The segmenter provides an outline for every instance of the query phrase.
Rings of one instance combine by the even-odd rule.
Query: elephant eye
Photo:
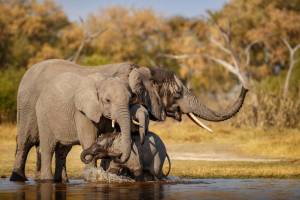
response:
[[[106,97],[105,101],[106,103],[110,103],[110,99],[107,99]]]

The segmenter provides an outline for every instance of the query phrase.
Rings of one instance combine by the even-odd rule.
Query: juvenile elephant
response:
[[[94,160],[101,159],[108,159],[112,158],[113,160],[121,154],[117,152],[119,148],[120,150],[121,135],[118,131],[118,133],[106,133],[99,136],[97,140],[92,146],[87,149],[83,150],[81,154],[81,160],[86,164],[88,164]],[[140,180],[142,176],[143,168],[140,153],[137,146],[138,146],[139,141],[133,141],[132,143],[130,156],[126,163],[120,163],[112,161],[111,165],[108,170],[110,173],[119,174],[120,169],[127,169],[132,175],[136,180]],[[89,159],[85,157],[90,156]]]
[[[124,81],[124,85],[129,85],[133,95],[137,97],[137,102],[145,105],[151,114],[152,119],[159,120],[163,120],[165,117],[164,109],[161,104],[160,99],[150,79],[150,71],[145,68],[139,68],[135,65],[127,63],[123,63],[107,65],[96,68],[83,67],[68,61],[55,59],[44,61],[33,66],[26,72],[22,79],[18,90],[17,103],[17,143],[16,156],[13,171],[10,180],[15,181],[26,181],[25,170],[25,165],[28,152],[33,146],[37,146],[37,172],[39,172],[41,167],[40,162],[40,155],[39,146],[40,142],[39,137],[40,132],[36,115],[37,111],[36,108],[38,100],[42,92],[49,82],[63,73],[70,72],[80,76],[86,76],[98,73],[106,77],[118,77]],[[63,158],[70,150],[70,148],[63,147],[56,150],[57,158]],[[127,153],[123,151],[122,161],[126,160]],[[64,159],[61,163],[65,163]],[[123,150],[128,152],[128,150],[124,149]]]
[[[106,78],[97,73],[92,74],[85,76],[80,76],[75,73],[67,72],[59,75],[48,83],[39,96],[36,107],[36,112],[39,134],[41,157],[41,179],[45,180],[49,180],[53,179],[51,168],[51,162],[54,151],[58,148],[66,147],[70,149],[72,145],[80,143],[85,150],[94,143],[97,137],[97,125],[103,117],[116,120],[120,127],[121,131],[119,150],[121,158],[121,162],[125,162],[129,157],[131,149],[131,139],[129,106],[130,93],[128,89],[121,79],[117,78]],[[56,169],[61,169],[60,165],[66,164],[57,163]]]

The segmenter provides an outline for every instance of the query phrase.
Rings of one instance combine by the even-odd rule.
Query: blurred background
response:
[[[212,106],[218,108],[224,107],[224,101],[232,100],[239,90],[237,73],[232,73],[219,62],[224,61],[239,69],[251,86],[251,93],[239,117],[231,121],[234,125],[243,126],[276,126],[294,128],[299,127],[300,121],[300,70],[298,60],[300,58],[296,48],[300,43],[300,0],[259,0],[251,1],[241,0],[197,1],[139,1],[135,0],[121,1],[70,1],[64,0],[60,1],[0,0],[0,7],[0,108],[0,122],[15,121],[16,117],[16,95],[17,87],[21,77],[27,69],[35,63],[46,59],[55,58],[71,59],[76,57],[76,62],[83,65],[98,65],[110,63],[129,61],[146,66],[158,66],[170,69],[175,72],[185,81],[187,85],[209,102],[213,102]]]
[[[15,138],[16,104],[16,95],[19,82],[23,74],[34,64],[45,59],[58,58],[71,60],[82,65],[95,66],[104,64],[129,61],[144,66],[159,66],[173,71],[198,95],[214,109],[225,109],[238,95],[242,81],[251,88],[243,107],[237,116],[227,122],[216,124],[210,124],[216,131],[215,136],[209,136],[205,133],[199,134],[197,128],[185,120],[181,124],[170,121],[160,124],[153,124],[152,130],[158,131],[168,143],[195,143],[217,141],[226,146],[218,146],[212,151],[221,152],[234,144],[239,154],[298,159],[300,155],[300,81],[300,53],[300,0],[238,0],[198,1],[194,0],[178,1],[139,0],[89,1],[77,0],[73,1],[61,0],[0,0],[0,115],[0,133],[9,133],[1,136],[2,141]],[[170,146],[175,151],[183,146]]]

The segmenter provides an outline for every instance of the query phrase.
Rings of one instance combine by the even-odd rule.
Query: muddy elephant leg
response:
[[[56,146],[55,153],[55,174],[54,176],[55,182],[68,182],[68,179],[66,167],[66,158],[72,147],[71,145],[69,146],[67,146],[59,144]]]
[[[25,144],[19,145],[17,145],[16,156],[16,160],[15,162],[13,171],[10,178],[11,181],[27,181],[27,179],[25,175],[25,166],[28,154],[28,153],[33,145],[26,143]]]
[[[27,179],[25,175],[25,167],[28,154],[30,150],[36,143],[38,139],[38,130],[36,118],[35,110],[23,109],[21,108],[24,108],[18,101],[18,109],[17,132],[16,144],[17,143],[16,149],[15,160],[13,170],[10,179],[12,181],[26,181]]]
[[[40,179],[41,169],[41,154],[39,145],[36,145],[36,167],[35,178],[36,180]]]
[[[33,145],[27,138],[21,138],[20,134],[18,134],[17,139],[17,144],[15,158],[14,166],[13,171],[10,178],[10,181],[27,181],[27,179],[25,175],[25,166],[28,154]]]

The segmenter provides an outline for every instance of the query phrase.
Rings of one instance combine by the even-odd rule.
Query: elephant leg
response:
[[[158,153],[156,153],[152,162],[152,166],[151,170],[150,170],[152,174],[155,178],[155,179],[159,178],[157,179],[161,179],[163,174],[162,173],[163,162],[162,159],[161,155]]]
[[[41,169],[41,154],[39,145],[36,145],[36,167],[35,178],[36,180],[40,179]]]
[[[17,143],[15,159],[13,171],[10,178],[10,181],[27,181],[27,179],[25,175],[25,166],[28,154],[33,145],[33,143],[32,142],[25,138],[21,138],[22,135],[18,134],[17,139]]]
[[[101,167],[106,171],[108,168],[112,160],[110,159],[101,159],[100,166]]]
[[[27,98],[27,97],[19,99],[18,100],[18,111],[17,130],[17,134],[16,143],[17,143],[15,156],[15,160],[13,170],[10,179],[12,181],[26,181],[27,179],[25,175],[25,167],[28,154],[30,150],[38,141],[38,130],[35,112],[35,110],[28,109],[26,108],[30,108],[30,105],[25,104],[23,105],[21,101]]]
[[[52,167],[51,168],[53,154],[55,149],[56,143],[53,137],[49,132],[49,128],[47,131],[45,128],[43,134],[45,135],[41,135],[40,139],[40,143],[41,161],[41,180],[53,180]],[[41,132],[42,134],[42,129]]]
[[[71,145],[66,146],[64,145],[59,144],[56,146],[55,153],[55,174],[54,176],[55,182],[68,182],[68,179],[66,167],[66,158],[72,147]]]

